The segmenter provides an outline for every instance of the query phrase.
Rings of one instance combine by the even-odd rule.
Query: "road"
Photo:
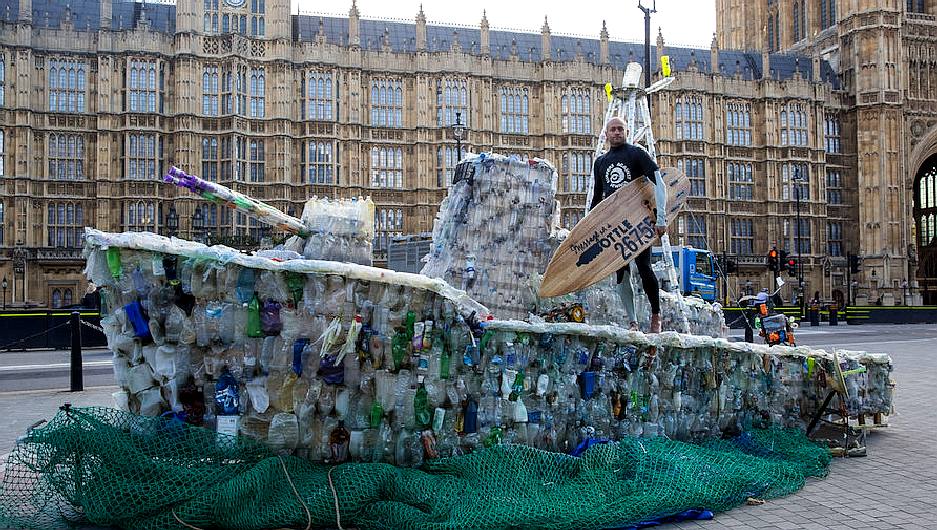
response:
[[[24,352],[0,352],[0,393],[34,390],[59,389],[70,389],[70,352],[63,350],[54,351],[46,350],[35,350]],[[104,349],[93,349],[82,352],[84,387],[109,386],[115,384],[111,360],[112,354]]]

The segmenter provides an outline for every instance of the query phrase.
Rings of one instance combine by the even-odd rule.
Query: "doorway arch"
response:
[[[915,239],[914,244],[917,248],[918,261],[915,275],[921,286],[924,303],[929,305],[937,302],[937,154],[933,154],[927,158],[917,171],[913,183],[913,215],[915,232]]]

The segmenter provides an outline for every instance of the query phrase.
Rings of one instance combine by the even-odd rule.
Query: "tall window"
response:
[[[446,127],[456,122],[456,112],[460,113],[461,123],[468,125],[470,117],[469,93],[467,80],[461,79],[436,79],[436,123],[438,127]]]
[[[123,218],[125,231],[146,231],[158,233],[158,227],[162,212],[162,206],[157,207],[154,201],[132,201],[126,204]]]
[[[240,66],[233,69],[226,70],[222,73],[221,94],[221,106],[223,114],[245,115],[248,111],[248,73],[247,68]],[[259,69],[261,76],[260,85],[253,86],[260,86],[261,105],[262,103],[262,69]],[[254,101],[253,96],[254,92],[252,90],[252,102]],[[252,113],[251,117],[256,117]],[[257,80],[252,77],[252,80]]]
[[[561,98],[562,132],[576,134],[592,134],[591,121],[591,97],[588,88],[573,88],[564,90]]]
[[[501,115],[500,126],[500,132],[510,134],[528,134],[529,130],[529,93],[527,88],[513,88],[503,87],[500,92]]]
[[[48,138],[48,177],[55,180],[85,179],[83,162],[85,157],[84,148],[84,140],[82,136],[77,134],[50,134]]]
[[[751,146],[753,137],[751,115],[751,103],[731,102],[726,104],[726,143],[730,145]]]
[[[392,237],[402,235],[404,222],[402,210],[398,209],[383,208],[375,212],[375,229],[374,252],[381,254],[386,252],[389,242]]]
[[[233,144],[235,157],[234,162],[234,170],[233,179],[237,181],[242,181],[247,179],[248,161],[248,140],[244,137],[238,136],[234,138]]]
[[[825,117],[824,136],[825,142],[825,149],[827,153],[842,153],[841,142],[841,124],[838,116],[831,114],[827,114]]]
[[[301,113],[302,119],[321,121],[333,121],[333,98],[332,73],[311,71],[306,73],[301,82],[301,95],[304,100]]]
[[[219,151],[219,138],[215,136],[202,137],[202,147],[201,151],[202,167],[201,178],[207,180],[216,182],[219,180],[221,163],[221,159]]]
[[[576,211],[571,211],[563,213],[562,222],[562,227],[567,229],[571,229],[582,219],[584,215],[581,210]]]
[[[690,181],[690,196],[695,197],[706,197],[705,180],[705,159],[689,158],[687,159],[679,159],[677,162],[678,169],[684,172]]]
[[[234,235],[243,237],[247,237],[251,240],[252,244],[257,244],[271,233],[271,226],[263,223],[254,217],[250,217],[241,212],[235,212]]]
[[[49,203],[47,211],[47,245],[51,247],[77,247],[82,245],[84,223],[82,205],[70,202],[61,202],[57,203]]]
[[[800,103],[790,103],[782,107],[780,114],[781,145],[802,146],[808,146],[808,122],[806,109],[804,104]]]
[[[251,8],[250,35],[263,37],[265,34],[265,0],[251,0]]]
[[[0,128],[0,177],[5,176],[5,166],[4,161],[5,155],[4,157],[5,149],[5,136],[4,131]]]
[[[592,153],[577,153],[564,153],[562,159],[562,171],[564,179],[564,191],[572,193],[587,193],[588,189],[588,185],[592,175]]]
[[[301,161],[303,174],[305,177],[306,182],[313,184],[338,184],[333,165],[333,144],[329,141],[321,141],[309,140],[306,145],[306,149],[302,151]]]
[[[60,308],[72,306],[74,302],[73,290],[70,288],[53,288],[51,294],[51,308]]]
[[[202,85],[202,114],[208,116],[219,116],[219,70],[218,66],[206,66],[203,68]]]
[[[402,149],[399,147],[381,146],[382,147],[374,146],[371,150],[371,187],[376,188],[403,188],[403,164]]]
[[[4,229],[5,225],[4,208],[4,203],[0,199],[0,246],[3,246],[4,242]]]
[[[677,140],[703,140],[703,111],[702,98],[699,96],[685,96],[677,99],[675,106],[675,131]]]
[[[773,52],[777,51],[778,48],[776,39],[777,35],[775,31],[775,23],[776,17],[773,15],[769,15],[768,18],[767,27],[768,51]]]
[[[782,191],[782,200],[797,200],[799,195],[799,200],[804,201],[810,199],[809,175],[809,169],[807,164],[803,163],[788,163],[783,165],[781,169]]]
[[[0,54],[0,106],[4,106],[5,102],[5,54]]]
[[[825,29],[834,25],[837,21],[836,8],[836,0],[820,0],[820,28]]]
[[[203,30],[206,33],[218,33],[219,29],[220,11],[219,0],[204,0],[204,7]]]
[[[162,153],[162,140],[157,138],[157,134],[129,134],[127,140],[127,167],[127,178],[137,180],[154,180],[159,177],[160,167],[159,161]]]
[[[458,162],[458,157],[457,148],[453,146],[438,146],[436,155],[437,159],[437,187],[447,187],[451,186],[455,167]]]
[[[156,113],[158,106],[156,102],[160,101],[159,112],[163,110],[159,94],[162,84],[162,73],[157,71],[157,62],[153,60],[130,60],[127,67],[128,107],[130,112],[143,112]]]
[[[49,60],[48,80],[49,110],[53,112],[86,112],[85,98],[87,66],[83,60],[65,59]]]
[[[730,193],[730,199],[750,201],[754,199],[753,194],[753,167],[751,163],[729,162],[726,167]]]
[[[802,34],[804,17],[802,17],[802,9],[801,2],[794,2],[793,8],[792,19],[793,30],[792,33],[794,42],[800,41],[803,37]]]
[[[265,114],[265,75],[264,68],[252,68],[250,71],[250,117],[255,118],[262,118]]]
[[[840,171],[828,169],[827,171],[826,178],[827,202],[831,205],[838,205],[843,204],[843,192],[842,177]]]
[[[937,193],[937,171],[932,166],[926,173],[920,176],[916,186],[916,210],[915,214],[921,246],[928,246],[932,244],[937,236]]]
[[[390,79],[373,79],[371,85],[371,126],[402,128],[403,102],[403,85],[400,80]]]
[[[839,257],[843,256],[843,225],[839,222],[829,222],[827,226],[828,230],[828,255],[831,257]]]
[[[708,249],[707,239],[708,237],[707,232],[706,219],[703,214],[689,212],[682,215],[678,220],[678,232],[686,235],[688,244],[695,248],[704,249]]]
[[[907,12],[911,12],[924,13],[926,12],[925,4],[925,0],[906,0],[906,4]]]
[[[809,219],[801,219],[799,225],[800,227],[799,232],[796,227],[793,235],[797,244],[797,251],[798,255],[807,255],[811,253],[811,225]],[[793,223],[796,224],[796,219]]]
[[[250,182],[264,182],[265,164],[264,139],[252,138],[249,142],[249,155],[250,159],[249,166],[249,178]]]
[[[750,255],[754,254],[754,239],[753,220],[749,219],[733,219],[731,223],[731,253],[738,255]]]
[[[205,234],[212,234],[213,236],[222,235],[227,235],[230,233],[231,215],[231,210],[225,207],[220,207],[215,204],[204,204],[200,206],[196,206],[195,211],[197,214],[202,216],[202,228]]]

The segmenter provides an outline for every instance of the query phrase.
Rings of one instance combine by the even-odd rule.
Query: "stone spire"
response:
[[[480,51],[482,55],[490,55],[491,53],[490,43],[489,24],[486,14],[486,10],[483,10],[483,15],[480,26],[481,32],[481,36]]]
[[[99,29],[111,29],[112,9],[112,0],[101,0],[100,3]]]
[[[652,64],[652,73],[656,67],[658,69],[661,63],[661,58],[665,53],[665,43],[664,39],[662,35],[662,30],[659,25],[655,49],[656,63],[657,67]]]
[[[352,0],[352,5],[349,13],[348,42],[350,46],[356,47],[360,47],[361,42],[360,39],[360,15],[356,4],[356,0]]]
[[[18,21],[25,23],[32,23],[32,0],[20,0],[19,4]]]
[[[604,19],[602,22],[602,28],[600,34],[600,46],[599,63],[604,65],[609,63],[609,36],[606,25],[606,21]]]
[[[423,10],[422,3],[420,6],[419,11],[416,16],[416,47],[417,51],[426,51],[427,39],[426,18]]]
[[[551,52],[552,45],[550,28],[548,22],[546,15],[544,18],[544,24],[541,30],[541,59],[544,61],[549,61],[552,57],[552,50]]]
[[[719,72],[719,49],[717,40],[716,33],[713,33],[713,38],[711,42],[711,73],[715,74]]]

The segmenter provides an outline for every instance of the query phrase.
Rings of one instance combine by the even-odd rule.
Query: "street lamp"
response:
[[[193,235],[196,240],[200,242],[204,229],[204,222],[205,220],[200,207],[196,207],[194,214],[192,216],[192,221]]]
[[[638,0],[638,8],[644,12],[645,24],[645,65],[644,69],[645,83],[645,88],[650,87],[651,83],[650,78],[651,63],[650,58],[650,17],[651,13],[656,13],[656,0],[652,0],[652,7],[646,7],[642,4],[642,0]]]
[[[456,119],[455,123],[451,125],[452,133],[457,145],[457,156],[458,154],[457,163],[461,161],[462,155],[461,142],[464,137],[466,126],[461,121],[461,112],[456,112]]]
[[[169,210],[167,214],[165,223],[167,230],[169,236],[172,237],[176,236],[178,232],[179,222],[179,218],[174,206],[170,206]]]
[[[799,281],[801,314],[803,317],[804,302],[803,295],[805,286],[803,276],[803,269],[801,249],[801,202],[800,183],[804,181],[799,167],[795,167],[793,176],[797,215],[797,223],[795,239],[795,248],[797,255],[797,276]]]
[[[2,300],[2,304],[4,311],[6,308],[6,291],[8,287],[8,282],[5,276],[2,278],[2,282],[0,282],[0,287],[2,287],[2,294],[3,298]]]

